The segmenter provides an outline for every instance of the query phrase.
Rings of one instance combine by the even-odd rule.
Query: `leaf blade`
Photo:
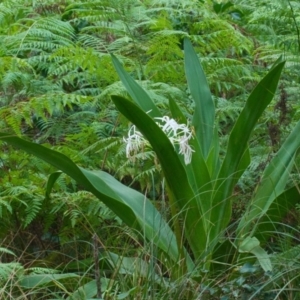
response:
[[[214,190],[216,190],[212,206],[212,221],[215,225],[211,229],[212,238],[220,234],[221,231],[225,229],[230,220],[231,214],[231,196],[235,185],[239,177],[242,173],[242,170],[239,170],[240,163],[248,146],[248,141],[257,121],[267,106],[272,100],[277,87],[282,70],[284,66],[284,61],[276,64],[264,78],[263,78],[250,95],[243,110],[239,116],[237,121],[232,130],[229,139],[226,154],[222,164]]]
[[[116,57],[112,54],[111,56],[112,58],[113,64],[122,82],[130,95],[135,102],[137,104],[147,113],[151,116],[154,117],[160,117],[162,116],[160,112],[157,107],[149,96],[144,89],[142,89],[140,85],[132,78],[129,75],[123,68],[121,64]]]
[[[209,152],[212,142],[214,133],[214,129],[215,109],[212,99],[209,87],[204,73],[196,53],[189,39],[185,37],[184,42],[184,54],[185,70],[188,86],[192,96],[195,103],[195,110],[193,118],[193,124],[195,128],[197,139],[200,145],[204,158],[208,156]]]
[[[250,233],[250,225],[259,220],[268,210],[276,199],[283,193],[297,152],[300,147],[299,133],[300,129],[300,121],[298,123],[288,137],[266,168],[262,176],[262,178],[255,195],[242,218],[238,227],[238,234],[239,236]],[[257,222],[253,229],[251,229],[252,235],[258,223]]]

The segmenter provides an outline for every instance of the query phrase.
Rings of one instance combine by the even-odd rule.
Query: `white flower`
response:
[[[165,133],[166,133],[173,145],[178,144],[179,146],[179,154],[181,154],[184,156],[184,160],[186,165],[190,163],[192,158],[192,152],[195,152],[191,147],[189,144],[189,141],[192,137],[192,133],[186,124],[178,124],[175,120],[168,117],[169,116],[165,116],[161,118],[155,118],[165,123],[164,125],[160,124],[159,125]]]
[[[126,144],[126,157],[128,158],[132,158],[132,156],[136,155],[139,151],[144,146],[146,141],[145,140],[142,134],[138,131],[136,129],[135,125],[134,125],[130,127],[128,134],[128,138],[123,138],[123,139]]]
[[[159,125],[165,133],[169,133],[172,132],[173,134],[173,136],[177,136],[177,132],[180,128],[181,124],[180,126],[174,119],[171,119],[167,116],[165,116],[161,118],[154,118],[166,123],[162,126],[160,123]]]
[[[192,135],[191,132],[189,136],[184,135],[179,138],[179,154],[185,155],[184,156],[184,161],[187,166],[191,161],[192,157],[192,152],[195,152],[188,143],[190,138],[191,138]]]
[[[186,124],[179,124],[173,119],[166,116],[161,117],[156,119],[162,121],[159,123],[157,123],[160,127],[166,134],[173,145],[179,145],[179,154],[184,155],[184,161],[186,165],[190,163],[192,158],[192,153],[196,151],[194,151],[189,144],[189,141],[192,137],[192,133]],[[143,136],[140,132],[135,129],[137,128],[133,125],[129,130],[127,139],[123,138],[123,139],[126,144],[126,157],[131,158],[136,155],[141,148],[147,143]]]

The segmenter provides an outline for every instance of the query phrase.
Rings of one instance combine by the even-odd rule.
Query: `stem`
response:
[[[102,299],[101,282],[101,278],[99,264],[99,242],[98,237],[95,232],[92,237],[93,243],[94,264],[95,266],[94,271],[96,284],[97,292],[97,298]]]
[[[294,10],[292,5],[291,4],[289,0],[287,0],[288,3],[290,7],[292,14],[292,18],[294,22],[296,29],[297,33],[298,47],[298,52],[300,52],[300,31],[298,26],[297,23],[295,16]]]

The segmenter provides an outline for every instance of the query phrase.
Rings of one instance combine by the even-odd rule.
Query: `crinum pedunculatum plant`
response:
[[[175,279],[187,274],[198,280],[203,271],[213,271],[217,263],[219,271],[227,263],[238,265],[240,257],[256,257],[265,271],[272,271],[272,265],[268,255],[263,246],[275,225],[300,197],[296,186],[286,190],[286,183],[300,144],[298,134],[300,127],[299,122],[265,169],[254,194],[236,228],[234,235],[226,235],[231,218],[233,190],[235,186],[250,162],[248,143],[252,132],[258,120],[274,96],[284,64],[279,58],[252,92],[248,98],[243,109],[230,133],[224,157],[220,159],[220,147],[218,131],[215,125],[215,109],[207,81],[197,56],[189,39],[184,39],[185,70],[188,86],[195,105],[190,132],[187,119],[175,100],[170,100],[169,104],[171,117],[164,116],[149,96],[125,71],[116,57],[112,56],[113,63],[132,100],[117,96],[112,96],[113,101],[120,112],[134,125],[126,139],[128,156],[137,151],[143,143],[149,143],[156,154],[165,178],[168,201],[171,212],[171,223],[164,219],[162,215],[144,195],[122,184],[109,174],[103,171],[89,170],[79,167],[64,155],[41,146],[4,133],[0,133],[0,139],[39,157],[69,175],[85,188],[94,194],[121,218],[129,226],[135,229],[154,246],[163,259],[159,262],[167,267],[169,277]],[[60,173],[56,172],[50,175],[47,187],[48,195]],[[224,252],[229,254],[224,259]],[[222,253],[219,257],[220,248]]]

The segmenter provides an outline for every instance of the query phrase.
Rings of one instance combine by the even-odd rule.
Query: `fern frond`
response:
[[[54,269],[38,267],[30,267],[32,268],[27,268],[26,271],[27,274],[58,274],[59,272],[58,270]]]
[[[242,104],[240,105],[237,103],[236,102],[234,103],[221,98],[218,98],[217,100],[217,104],[216,115],[219,121],[226,125],[227,125],[228,121],[231,121],[229,122],[234,123],[237,118],[238,117],[243,106]]]
[[[0,198],[0,216],[2,219],[3,206],[11,215],[13,210],[12,206],[4,199],[1,199],[1,195]]]
[[[43,201],[43,197],[40,196],[32,195],[32,197],[27,199],[26,204],[27,202],[27,205],[25,211],[25,218],[23,222],[23,227],[26,228],[36,217],[41,210],[42,208]]]
[[[27,18],[21,19],[14,25],[20,32],[10,36],[3,40],[9,52],[14,55],[25,52],[29,52],[34,54],[36,50],[38,54],[41,51],[51,52],[55,49],[57,49],[63,46],[70,46],[73,44],[74,34],[74,30],[69,23],[58,20],[57,18],[50,17],[48,18],[36,18],[38,19]]]
[[[9,254],[13,256],[16,256],[13,251],[10,250],[6,248],[0,247],[0,253],[2,253]]]
[[[14,262],[10,262],[12,263],[0,263],[0,281],[2,284],[2,285],[11,280],[22,275],[24,273],[24,269],[22,265],[20,263]]]

